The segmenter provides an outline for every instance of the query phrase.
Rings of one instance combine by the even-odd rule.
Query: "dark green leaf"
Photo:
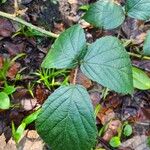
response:
[[[97,27],[102,27],[106,29],[112,29],[117,27],[122,24],[125,18],[125,16],[122,7],[114,2],[109,0],[99,0],[99,1],[91,5],[87,12],[86,13],[83,18],[88,22]]]
[[[116,136],[114,137],[112,137],[109,143],[112,147],[116,148],[120,146],[121,144],[120,138]]]
[[[50,96],[45,103],[42,108],[41,112],[36,121],[36,127],[39,134],[43,139],[43,140],[51,146],[53,150],[91,150],[91,149],[94,145],[96,141],[97,130],[96,129],[94,113],[93,107],[90,100],[89,96],[85,88],[79,85],[71,85],[69,86],[63,86],[59,88],[52,94]]]
[[[131,62],[127,53],[121,43],[117,38],[111,36],[107,36],[100,39],[99,39],[94,43],[89,46],[87,53],[81,66],[81,69],[84,74],[91,79],[111,89],[111,90],[115,90],[117,92],[126,94],[127,93],[132,93],[133,89],[132,72]]]
[[[146,55],[150,56],[150,31],[148,31],[147,34],[146,38],[144,42],[144,48],[143,46],[144,54],[145,55]]]
[[[86,42],[85,35],[83,29],[78,25],[74,25],[61,34],[55,42],[51,49],[48,53],[42,64],[42,67],[47,68],[58,68],[56,69],[63,68],[72,68],[77,66],[78,62],[83,57],[85,52]]]
[[[124,135],[126,136],[130,136],[132,133],[132,126],[128,124],[126,125],[125,126],[123,132]]]
[[[142,90],[146,90],[150,89],[150,79],[147,74],[143,71],[135,67],[132,68],[133,76],[133,84],[135,88]]]
[[[0,92],[0,109],[8,109],[10,106],[10,100],[7,94],[3,92]]]
[[[126,10],[129,16],[133,18],[135,18],[141,20],[146,20],[150,19],[150,0],[127,0],[126,5]]]

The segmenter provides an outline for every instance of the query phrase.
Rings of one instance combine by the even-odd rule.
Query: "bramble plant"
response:
[[[149,80],[148,78],[142,71],[132,67],[129,56],[122,43],[118,38],[111,36],[106,36],[96,40],[95,42],[89,45],[86,42],[84,31],[79,25],[74,25],[61,34],[54,43],[51,49],[42,63],[42,68],[69,69],[75,69],[77,73],[78,68],[90,79],[110,89],[123,94],[132,94],[133,90],[133,81],[132,72],[134,77],[134,88],[140,88],[141,81],[143,76]],[[88,93],[84,87],[75,83],[76,79],[75,78],[73,84],[65,86],[61,86],[50,95],[42,107],[41,111],[36,121],[36,127],[39,134],[48,145],[54,150],[89,150],[95,147],[98,134],[95,122],[96,122],[92,105]],[[83,18],[88,22],[97,27],[108,29],[118,28],[124,21],[126,15],[133,18],[143,20],[148,20],[150,17],[150,10],[149,12],[150,3],[145,0],[126,0],[125,9],[114,0],[100,0],[90,6],[89,6]],[[144,49],[143,54],[149,55],[149,32],[144,43]],[[117,136],[112,138],[110,144],[117,148],[120,144],[120,140]],[[127,125],[124,129],[124,135],[129,136],[132,132],[131,126]],[[143,85],[143,89],[149,89],[147,85]],[[137,72],[141,72],[141,75],[137,77]]]
[[[74,25],[61,34],[54,44],[44,60],[41,67],[48,68],[67,69],[71,69],[80,67],[83,73],[92,80],[97,82],[108,88],[117,92],[125,94],[133,92],[132,68],[128,53],[127,53],[122,45],[120,40],[115,37],[111,36],[107,36],[99,39],[95,42],[88,46],[87,46],[84,32],[82,28],[78,25]],[[38,117],[36,121],[36,127],[38,132],[43,139],[47,143],[51,146],[53,150],[64,150],[68,149],[75,150],[90,150],[96,143],[97,131],[95,123],[95,119],[93,107],[90,100],[88,93],[84,87],[80,85],[76,85],[75,83],[67,86],[62,86],[55,91],[47,100],[43,106],[41,112]]]

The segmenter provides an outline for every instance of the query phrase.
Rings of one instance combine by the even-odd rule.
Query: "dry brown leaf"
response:
[[[100,120],[103,125],[104,125],[109,122],[109,121],[115,117],[115,114],[113,110],[109,108],[110,109],[104,108],[103,107],[97,115],[97,118]]]
[[[110,139],[114,136],[118,134],[118,129],[121,128],[121,121],[119,120],[113,120],[108,123],[108,127],[102,138],[106,141],[110,141]]]
[[[0,18],[0,36],[5,37],[10,37],[11,35],[14,31],[14,29],[12,23],[6,19],[2,18]]]
[[[16,62],[13,64],[12,65],[8,71],[7,73],[7,77],[11,78],[9,79],[14,79],[19,70],[21,66],[20,63],[16,63]]]

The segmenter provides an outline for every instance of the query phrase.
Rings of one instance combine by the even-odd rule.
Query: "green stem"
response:
[[[33,29],[42,33],[48,36],[55,38],[56,38],[60,35],[50,32],[51,31],[46,31],[46,30],[31,24],[32,23],[29,23],[25,21],[20,18],[15,16],[15,15],[7,13],[0,11],[0,16],[10,19],[24,25],[31,28],[32,29]]]
[[[144,56],[137,54],[129,52],[128,53],[129,55],[135,57],[143,59],[150,60],[150,57],[146,56]]]

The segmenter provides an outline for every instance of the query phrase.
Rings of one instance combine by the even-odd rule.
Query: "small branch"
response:
[[[143,59],[150,60],[150,57],[146,56],[144,56],[137,54],[129,52],[128,53],[129,55],[137,58]]]
[[[0,11],[0,16],[10,19],[24,25],[39,32],[51,37],[56,38],[60,35],[53,33],[49,31],[46,31],[46,30],[31,24],[32,23],[29,23],[20,18],[15,16],[15,15],[7,13]]]
[[[76,80],[78,71],[78,67],[76,67],[75,70],[74,75],[73,82],[74,86],[76,84]]]

